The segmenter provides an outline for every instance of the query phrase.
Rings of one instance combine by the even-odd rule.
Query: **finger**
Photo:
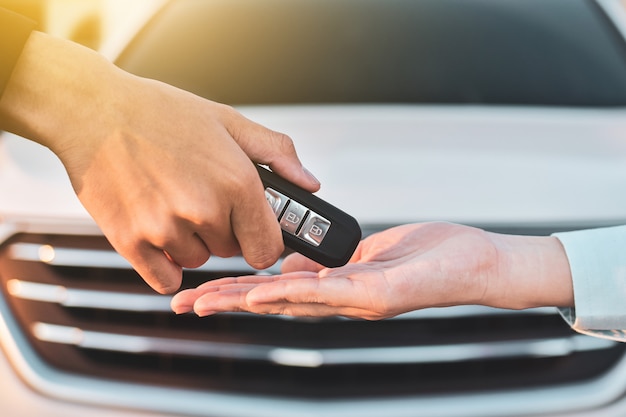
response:
[[[125,251],[123,250],[119,253],[126,258],[141,277],[156,291],[162,294],[166,294],[174,292],[180,287],[182,280],[182,268],[178,265],[168,259],[163,250],[154,247],[148,244],[141,244]]]
[[[195,302],[196,298],[193,293],[194,290],[184,290],[174,295],[170,301],[170,307],[173,312],[177,314],[181,314],[191,312],[193,309],[193,303]]]
[[[279,302],[282,301],[297,304],[306,304],[310,303],[325,304],[332,306],[353,306],[359,303],[361,294],[358,293],[352,280],[347,277],[334,277],[329,279],[311,278],[284,280],[277,281],[253,288],[248,294],[246,303],[250,305]]]
[[[290,158],[283,155],[279,155],[271,160],[258,160],[257,162],[268,165],[273,172],[293,183],[310,192],[315,192],[319,190],[321,186],[320,181],[308,169],[304,167],[295,153],[294,152],[294,157]],[[290,138],[289,141],[292,143]]]
[[[239,254],[241,250],[228,221],[224,221],[220,224],[208,226],[201,229],[197,228],[196,234],[205,247],[208,253],[219,257],[226,258]]]
[[[338,306],[331,306],[315,303],[304,303],[300,304],[288,303],[268,303],[270,304],[248,305],[245,311],[257,314],[272,315],[282,315],[298,317],[325,317],[340,316],[355,319],[361,319],[374,320],[382,318],[378,315],[366,309]]]
[[[196,288],[184,290],[173,296],[170,305],[171,309],[178,314],[186,313],[192,311],[194,308],[194,304],[203,296],[210,293],[227,293],[230,291],[245,290],[247,291],[251,289],[256,285],[262,284],[264,282],[254,282],[252,281],[239,283],[232,279],[220,279],[218,280],[210,281]],[[203,309],[206,310],[211,310],[210,306]]]
[[[179,292],[175,294],[172,298],[170,302],[170,306],[173,311],[178,314],[186,313],[192,311],[194,302],[203,294],[211,289],[200,290],[197,288],[192,289],[187,289]],[[217,290],[217,287],[214,288]]]
[[[198,235],[194,234],[184,239],[180,238],[165,245],[163,249],[173,262],[182,267],[189,268],[196,268],[204,264],[209,259],[211,254],[203,240]]]
[[[194,289],[189,289],[181,291],[173,297],[170,304],[173,311],[179,314],[186,313],[192,311],[197,300],[206,294],[215,293],[225,293],[236,290],[244,290],[248,291],[255,287],[281,280],[287,280],[309,278],[314,278],[316,275],[309,273],[293,273],[293,274],[273,276],[246,276],[222,278],[206,282]],[[202,306],[198,304],[204,310],[212,310],[212,306]],[[221,294],[214,294],[218,296]]]
[[[319,191],[320,183],[311,172],[304,168],[298,156],[292,139],[287,135],[269,129],[246,118],[238,112],[234,112],[230,123],[228,123],[229,132],[252,161],[270,166],[272,170],[285,179],[311,192]]]
[[[251,305],[247,303],[246,297],[252,287],[248,286],[239,286],[241,287],[215,292],[208,292],[197,299],[193,305],[193,310],[197,315],[202,317],[222,312],[241,312],[243,311],[260,314],[274,314],[296,316],[311,316],[320,317],[340,315],[355,317],[373,317],[372,313],[366,310],[351,307],[337,306],[332,306],[316,303],[276,303]]]
[[[202,297],[207,294],[221,292],[225,294],[233,291],[243,290],[247,291],[252,288],[252,285],[242,284],[233,284],[235,285],[220,286],[185,290],[180,292],[173,297],[170,303],[171,309],[177,314],[187,313],[194,310],[194,304]],[[210,306],[203,310],[210,310]]]
[[[293,304],[319,304],[333,307],[354,308],[386,315],[390,308],[383,301],[388,295],[384,286],[376,290],[373,284],[381,281],[380,272],[361,271],[363,272],[343,276],[335,275],[328,277],[282,280],[257,286],[249,291],[245,302],[250,306],[283,302]]]
[[[242,255],[251,266],[257,269],[266,269],[275,263],[283,252],[284,248],[280,227],[271,208],[267,203],[260,179],[257,174],[254,181],[259,184],[253,184],[249,187],[250,191],[243,198],[242,203],[235,206],[231,214],[231,224],[237,240],[241,248]]]
[[[207,292],[198,298],[196,300],[193,305],[193,310],[198,316],[202,317],[220,312],[233,312],[248,311],[248,307],[246,303],[246,296],[251,286],[238,286],[228,290],[224,289],[214,292]]]

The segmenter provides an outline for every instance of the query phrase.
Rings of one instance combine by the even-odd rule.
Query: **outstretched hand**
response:
[[[192,311],[201,316],[228,311],[244,311],[262,314],[282,314],[296,316],[328,316],[335,315],[373,320],[386,318],[417,309],[464,304],[479,304],[510,308],[523,308],[541,305],[568,305],[572,303],[571,282],[566,258],[557,240],[549,237],[526,237],[494,234],[479,229],[448,223],[427,223],[399,226],[373,235],[361,242],[348,265],[332,269],[325,268],[297,254],[291,255],[283,263],[281,276],[249,276],[218,279],[175,295],[172,301],[172,309],[179,314]]]

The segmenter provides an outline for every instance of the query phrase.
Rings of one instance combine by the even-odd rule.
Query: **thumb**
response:
[[[292,183],[310,192],[319,191],[320,183],[314,175],[304,168],[297,154],[293,141],[288,135],[271,130],[246,118],[237,112],[236,115],[227,125],[229,132],[248,157],[255,162],[267,165],[277,174]]]

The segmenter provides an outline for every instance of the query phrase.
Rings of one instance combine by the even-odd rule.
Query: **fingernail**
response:
[[[193,310],[191,306],[177,306],[176,308],[172,308],[173,312],[178,315],[188,313]]]
[[[204,311],[195,311],[196,315],[199,317],[205,317],[211,315],[216,314],[216,311],[208,310]]]
[[[320,182],[307,168],[303,167],[303,170],[308,177],[315,183],[319,186],[320,185],[322,184]]]

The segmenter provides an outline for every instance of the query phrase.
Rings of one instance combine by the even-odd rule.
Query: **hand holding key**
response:
[[[268,165],[277,172],[310,191],[316,191],[320,185],[301,165],[291,139],[249,120],[234,109],[160,82],[126,73],[95,52],[79,45],[38,32],[33,32],[28,39],[0,102],[0,124],[3,129],[33,140],[51,149],[63,163],[78,197],[116,250],[127,259],[148,284],[159,292],[168,293],[177,290],[182,280],[182,268],[198,267],[213,255],[225,257],[241,253],[249,264],[257,268],[265,268],[276,262],[284,250],[281,232],[264,200],[263,188],[251,160]]]

